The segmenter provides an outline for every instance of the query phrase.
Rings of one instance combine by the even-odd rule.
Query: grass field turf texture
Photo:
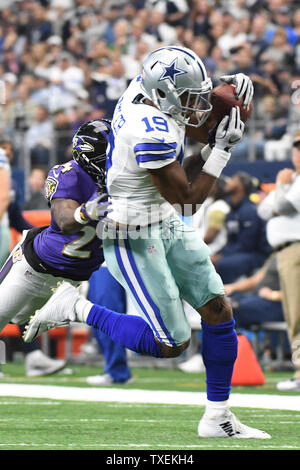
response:
[[[74,366],[68,367],[68,374],[62,373],[42,378],[28,378],[24,376],[24,365],[8,363],[2,367],[5,376],[0,379],[0,392],[2,384],[21,384],[65,387],[75,387],[79,389],[78,400],[39,398],[16,396],[0,396],[0,450],[146,450],[169,451],[235,450],[300,450],[300,407],[295,410],[245,407],[231,407],[239,419],[246,424],[266,430],[273,437],[269,440],[241,439],[206,439],[197,437],[197,424],[205,409],[201,405],[118,402],[101,401],[101,393],[104,397],[106,387],[90,387],[84,380],[86,376],[101,373],[100,367]],[[137,368],[132,370],[134,381],[130,384],[123,386],[110,386],[121,398],[125,391],[146,390],[154,391],[205,392],[205,374],[186,374],[178,370],[162,369]],[[233,387],[232,396],[236,394],[265,395],[285,397],[286,402],[300,398],[300,394],[294,393],[284,394],[277,391],[275,386],[277,381],[290,377],[291,373],[274,373],[266,373],[266,385],[256,387]],[[97,401],[85,401],[85,388],[87,396],[89,390],[96,389]]]

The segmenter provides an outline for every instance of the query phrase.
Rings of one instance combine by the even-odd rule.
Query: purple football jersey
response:
[[[92,272],[98,269],[104,260],[102,245],[102,241],[97,237],[96,232],[97,220],[82,226],[82,228],[77,234],[63,234],[53,217],[51,217],[51,223],[49,227],[37,235],[34,240],[34,250],[41,260],[51,267],[62,271],[62,277],[75,276],[80,279],[85,280],[91,276]],[[86,202],[93,194],[97,190],[97,186],[89,175],[80,167],[76,161],[72,160],[62,165],[57,165],[52,168],[49,173],[45,185],[45,197],[50,201],[55,198],[71,199],[76,201],[80,204]]]

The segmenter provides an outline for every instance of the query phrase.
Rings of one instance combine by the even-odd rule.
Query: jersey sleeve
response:
[[[153,169],[160,168],[176,160],[176,155],[177,145],[176,141],[166,142],[164,137],[160,137],[156,138],[152,137],[151,139],[141,139],[141,141],[135,144],[134,149],[135,157],[138,165],[142,168]]]
[[[67,164],[61,165],[57,165],[52,168],[48,174],[45,184],[44,189],[44,193],[45,197],[49,202],[53,199],[58,198],[71,199],[80,202],[81,196],[79,192],[78,177],[78,172],[76,168],[72,165],[72,162],[68,162]]]

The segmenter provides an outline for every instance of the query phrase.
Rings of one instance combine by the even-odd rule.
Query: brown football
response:
[[[249,109],[243,108],[243,98],[237,100],[235,96],[235,86],[228,84],[221,84],[213,89],[210,96],[210,101],[213,107],[211,112],[211,116],[218,122],[220,122],[224,116],[229,115],[232,107],[236,106],[240,107],[241,120],[245,123],[249,118],[252,112],[253,107],[251,102]]]

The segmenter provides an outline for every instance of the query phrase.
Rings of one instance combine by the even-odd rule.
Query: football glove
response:
[[[91,221],[98,221],[104,219],[112,209],[111,208],[111,202],[108,198],[107,194],[104,193],[100,194],[95,192],[88,201],[82,204],[75,210],[74,215],[75,220],[81,224],[85,224]]]
[[[254,90],[253,83],[249,77],[242,73],[239,73],[235,75],[225,75],[219,78],[220,80],[226,83],[234,85],[236,89],[236,97],[239,101],[239,99],[243,98],[243,107],[248,109],[253,98]]]
[[[240,108],[237,106],[231,109],[230,116],[225,116],[219,124],[216,130],[215,139],[215,148],[226,151],[230,153],[232,149],[236,144],[240,142],[243,136],[244,129],[245,125],[240,118]]]

